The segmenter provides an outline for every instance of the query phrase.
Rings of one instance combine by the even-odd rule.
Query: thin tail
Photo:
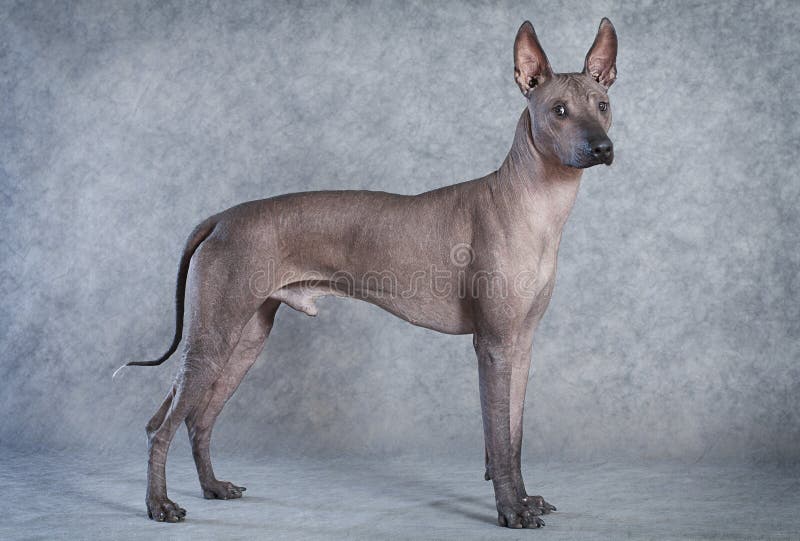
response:
[[[131,361],[119,367],[112,376],[112,380],[119,371],[128,366],[157,366],[166,361],[177,349],[182,338],[182,334],[184,314],[185,288],[191,258],[198,247],[210,234],[216,225],[216,221],[212,218],[200,224],[192,233],[187,240],[180,262],[178,272],[175,298],[176,316],[176,328],[172,343],[167,351],[158,359],[150,361]]]

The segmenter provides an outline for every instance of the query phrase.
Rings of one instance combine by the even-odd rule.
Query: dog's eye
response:
[[[606,102],[601,101],[598,105],[599,105],[599,109],[604,112],[607,111],[608,107],[608,103]]]
[[[565,117],[567,113],[565,106],[561,104],[560,104],[558,105],[557,105],[552,109],[555,114],[560,117]]]

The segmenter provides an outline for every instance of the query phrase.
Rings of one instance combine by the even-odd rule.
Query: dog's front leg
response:
[[[491,465],[499,525],[514,528],[535,528],[544,525],[543,521],[520,498],[517,485],[521,477],[519,470],[519,462],[514,455],[512,444],[510,425],[510,405],[512,376],[514,361],[519,355],[517,339],[502,338],[477,332],[474,336],[474,345],[478,358],[480,394],[485,440]]]
[[[515,486],[520,499],[533,510],[535,515],[546,514],[556,510],[555,506],[545,501],[542,496],[531,496],[527,494],[521,471],[521,453],[523,434],[523,411],[531,363],[531,353],[534,328],[520,334],[513,361],[510,398],[510,421],[512,456],[514,464]],[[487,465],[487,472],[491,469]]]

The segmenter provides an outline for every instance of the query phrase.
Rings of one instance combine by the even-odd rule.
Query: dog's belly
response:
[[[359,298],[376,305],[414,325],[430,329],[447,334],[469,334],[474,332],[473,326],[468,307],[464,301],[450,299],[446,300],[427,297],[407,298],[386,296],[372,292],[365,292]]]
[[[382,287],[377,283],[373,283],[368,277],[355,283],[342,280],[322,280],[310,282],[299,282],[286,285],[269,296],[281,301],[293,308],[313,316],[318,315],[318,309],[315,303],[316,299],[329,295],[356,298],[371,303],[414,325],[449,334],[469,334],[474,331],[469,308],[465,300],[455,295],[438,294],[427,288],[411,289],[412,288]]]

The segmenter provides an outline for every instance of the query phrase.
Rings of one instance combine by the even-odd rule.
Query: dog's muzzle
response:
[[[564,164],[578,168],[587,168],[601,164],[611,165],[613,161],[614,157],[613,145],[609,138],[604,135],[588,139],[582,146],[578,148],[569,161]]]

